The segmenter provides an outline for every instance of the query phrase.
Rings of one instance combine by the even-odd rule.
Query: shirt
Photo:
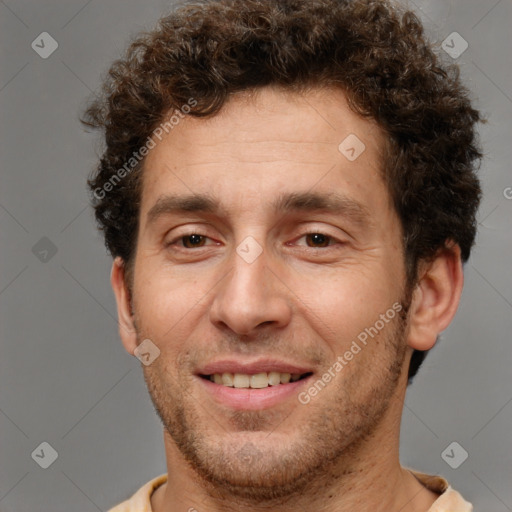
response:
[[[430,490],[440,495],[428,511],[429,512],[473,512],[473,506],[468,502],[456,491],[451,487],[445,479],[439,476],[434,476],[414,471],[410,471],[422,484]],[[108,512],[152,512],[150,498],[155,489],[167,481],[167,474],[162,474],[147,483],[143,486],[129,499],[109,510]]]

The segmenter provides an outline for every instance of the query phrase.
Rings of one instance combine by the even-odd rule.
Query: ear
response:
[[[420,268],[420,276],[413,293],[410,311],[408,344],[411,348],[423,351],[431,349],[435,344],[438,335],[449,325],[457,310],[463,286],[463,272],[459,246],[453,242],[449,242],[444,248],[440,250],[431,262],[423,264]]]
[[[130,292],[126,282],[126,277],[124,261],[120,257],[116,257],[113,263],[111,273],[111,285],[116,298],[118,317],[119,333],[126,351],[132,356],[137,345],[136,332],[131,307]]]

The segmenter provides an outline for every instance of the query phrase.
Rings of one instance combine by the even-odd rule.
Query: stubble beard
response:
[[[316,414],[305,414],[307,421],[295,426],[294,439],[287,444],[278,427],[272,432],[265,428],[273,414],[268,411],[234,411],[229,419],[233,434],[223,430],[213,414],[207,411],[207,404],[199,404],[186,388],[191,379],[177,377],[160,365],[144,366],[144,376],[154,407],[166,430],[185,460],[203,483],[206,490],[226,498],[232,497],[247,504],[256,504],[274,502],[314,491],[315,487],[323,486],[354,471],[352,464],[360,448],[375,432],[396,394],[405,359],[406,349],[405,336],[408,306],[403,302],[403,309],[379,335],[379,342],[389,347],[379,363],[371,365],[371,358],[366,358],[367,366],[350,375]],[[245,439],[256,434],[265,444]],[[319,393],[315,403],[321,403],[323,393]],[[297,407],[310,407],[297,402]],[[335,378],[329,386],[336,386]],[[269,443],[273,435],[276,443]]]

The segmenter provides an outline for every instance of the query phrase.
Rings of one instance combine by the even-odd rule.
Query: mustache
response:
[[[239,357],[249,359],[266,358],[287,361],[292,360],[307,366],[318,367],[326,363],[329,359],[329,354],[325,354],[325,346],[322,351],[318,346],[302,342],[300,346],[295,343],[281,340],[272,335],[263,339],[259,336],[248,341],[240,341],[240,336],[235,336],[201,344],[192,344],[182,353],[178,357],[177,364],[181,367],[197,368],[212,360],[226,359]]]

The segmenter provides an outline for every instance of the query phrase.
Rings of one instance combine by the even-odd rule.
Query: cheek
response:
[[[151,273],[142,269],[135,283],[134,306],[140,322],[140,327],[146,335],[161,340],[180,337],[180,332],[184,330],[200,307],[201,297],[205,295],[199,288],[198,284],[193,278],[183,279],[177,279],[161,273]]]
[[[366,271],[360,267],[356,270],[340,269],[324,275],[318,274],[313,278],[309,276],[289,284],[296,297],[295,302],[297,306],[299,315],[304,317],[311,328],[330,346],[333,353],[337,354],[345,349],[364,330],[374,325],[381,315],[392,309],[393,304],[401,299],[399,287],[385,279],[386,274]]]

